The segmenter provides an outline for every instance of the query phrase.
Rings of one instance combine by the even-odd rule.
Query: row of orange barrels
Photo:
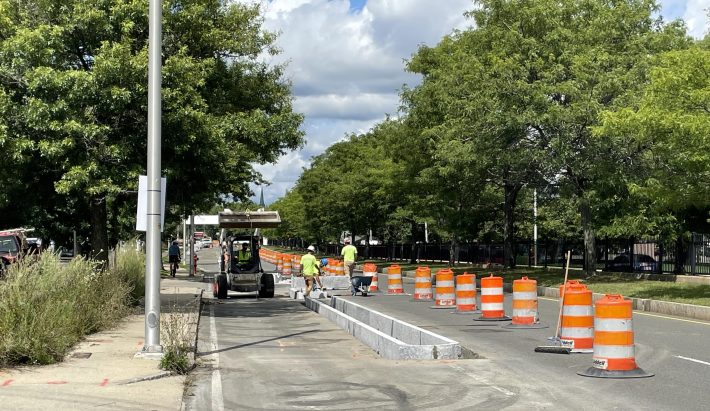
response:
[[[555,337],[561,348],[567,348],[574,353],[593,353],[592,367],[580,375],[597,377],[624,378],[652,376],[638,368],[635,359],[634,334],[632,323],[632,302],[619,295],[609,294],[594,302],[592,291],[577,280],[571,280],[559,287],[562,300],[558,329]],[[427,267],[418,267],[415,273],[415,287],[412,297],[414,301],[434,301],[432,308],[455,308],[457,313],[480,313],[479,321],[512,321],[505,328],[546,328],[539,320],[537,281],[526,277],[513,281],[512,318],[505,316],[503,278],[491,275],[480,279],[480,311],[477,305],[476,275],[467,273],[456,275],[449,269],[438,270],[434,276],[435,284],[433,288],[431,270]],[[387,295],[403,295],[401,266],[393,265],[388,268],[387,279]],[[373,264],[364,264],[363,273],[377,279],[377,267]]]
[[[275,265],[278,273],[287,277],[299,273],[300,267],[300,262],[302,255],[294,254],[282,253],[263,248],[259,250],[261,259]],[[328,258],[328,263],[323,269],[323,275],[345,275],[344,261],[332,258]]]

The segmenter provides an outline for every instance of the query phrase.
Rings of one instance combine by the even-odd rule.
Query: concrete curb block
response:
[[[146,376],[138,377],[119,381],[114,383],[114,385],[127,385],[146,381],[150,381],[159,379],[167,377],[174,375],[174,373],[170,371],[164,371],[159,373]]]
[[[307,307],[325,317],[374,350],[383,358],[395,360],[448,359],[457,359],[462,357],[462,349],[458,342],[436,334],[346,300],[333,297],[330,305],[313,299],[306,299],[305,303]]]

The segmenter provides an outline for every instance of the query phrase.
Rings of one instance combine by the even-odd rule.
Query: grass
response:
[[[201,303],[199,301],[186,305],[181,305],[175,300],[167,311],[161,313],[161,340],[164,352],[160,362],[160,367],[165,370],[175,372],[183,375],[188,373],[194,365],[188,355],[192,351],[194,343],[194,336],[192,332],[193,326],[191,325],[197,321],[197,311],[193,305]]]
[[[116,266],[108,270],[97,270],[92,262],[77,258],[66,264],[61,264],[56,254],[44,253],[34,263],[27,259],[11,267],[5,281],[0,282],[0,367],[19,364],[50,364],[62,360],[66,354],[83,336],[113,326],[128,313],[131,303],[135,301],[131,295],[143,286],[142,273],[145,268],[137,263],[141,256],[122,250],[117,251]]]

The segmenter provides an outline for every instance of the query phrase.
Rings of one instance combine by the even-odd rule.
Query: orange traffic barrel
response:
[[[494,276],[492,274],[488,277],[481,278],[481,307],[482,315],[475,321],[504,321],[511,319],[505,315],[504,306],[503,281],[502,277]]]
[[[635,359],[634,336],[632,321],[632,302],[617,294],[608,294],[596,301],[594,312],[594,340],[592,366],[585,371],[577,373],[584,376],[608,378],[637,378],[650,377],[655,374],[646,372],[637,366]]]
[[[539,322],[537,286],[537,281],[524,276],[521,279],[513,281],[513,297],[512,322],[504,327],[508,328],[531,329],[536,328],[547,328],[547,326]]]
[[[398,265],[391,265],[388,270],[387,279],[388,277],[388,286],[387,295],[400,295],[404,293],[402,284],[401,271],[401,267]]]
[[[456,313],[466,314],[477,313],[476,296],[477,295],[476,288],[476,275],[465,273],[460,275],[456,276]]]
[[[293,264],[292,260],[292,256],[288,254],[283,255],[282,268],[282,275],[285,276],[291,276],[292,274],[292,268]]]
[[[415,287],[413,296],[413,300],[420,301],[431,301],[433,296],[432,290],[431,277],[431,272],[430,267],[418,267],[415,272]]]
[[[580,353],[589,353],[593,352],[594,333],[594,319],[592,293],[585,285],[576,280],[570,280],[565,284],[560,335],[563,346],[571,348],[571,352]],[[562,295],[562,284],[560,287],[560,295]]]
[[[436,281],[435,288],[436,292],[435,297],[435,305],[430,307],[433,308],[453,309],[456,305],[454,274],[452,270],[448,269],[439,269],[435,275]]]
[[[363,275],[366,276],[372,277],[371,284],[368,291],[371,292],[378,292],[378,278],[377,265],[370,263],[366,263],[363,267]]]
[[[293,255],[292,258],[292,272],[293,274],[297,274],[300,273],[300,259],[301,257],[297,255]]]
[[[280,253],[278,253],[276,257],[276,269],[278,273],[282,273],[283,269],[283,255]]]
[[[344,270],[344,262],[341,260],[335,260],[335,275],[341,276],[345,275]]]

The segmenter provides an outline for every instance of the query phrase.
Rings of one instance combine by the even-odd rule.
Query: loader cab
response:
[[[261,272],[261,267],[259,255],[259,237],[246,235],[240,236],[229,236],[228,245],[229,264],[228,271],[234,273],[252,273]],[[247,253],[242,252],[246,249]]]

